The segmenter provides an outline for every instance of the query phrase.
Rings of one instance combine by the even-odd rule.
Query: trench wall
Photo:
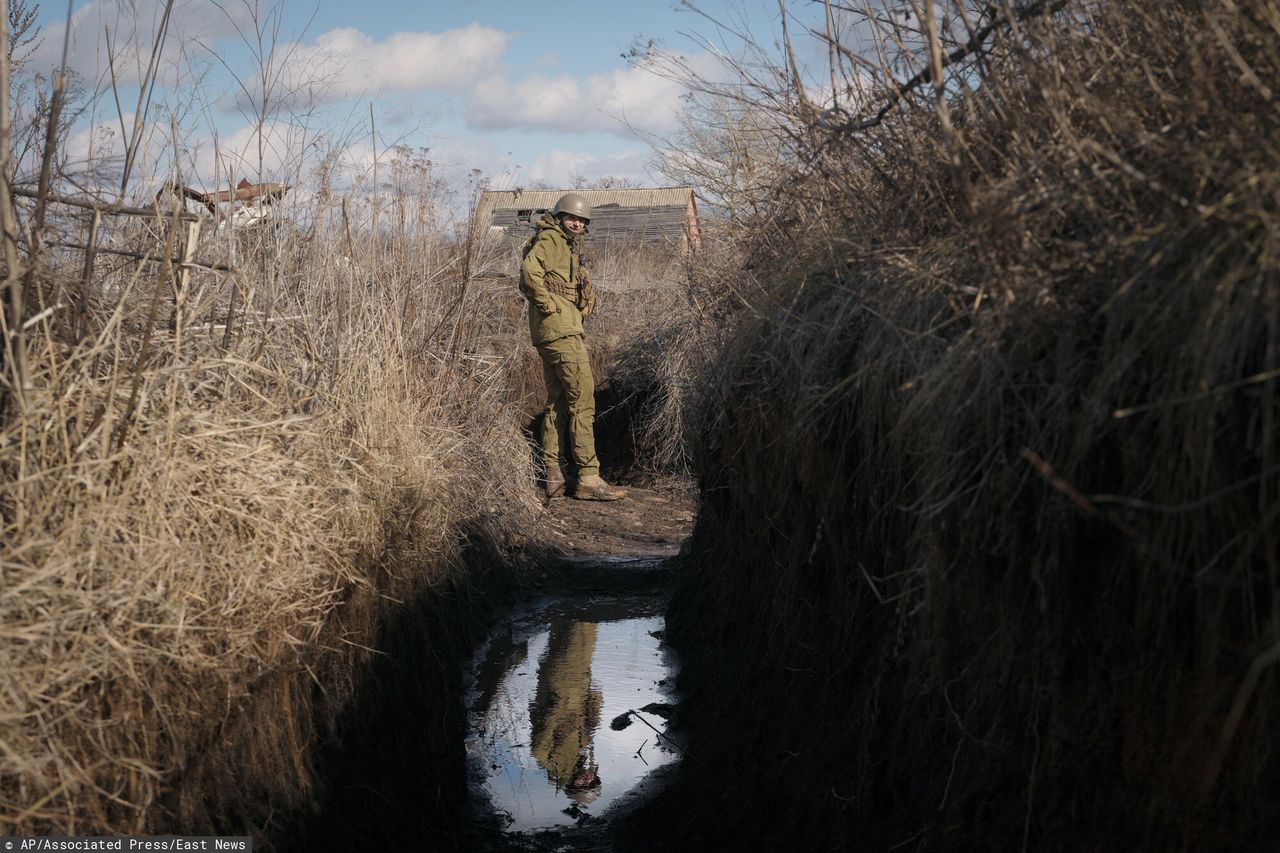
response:
[[[1262,6],[1203,9],[1195,4],[1095,4],[1087,39],[1069,17],[1025,29],[1043,62],[1015,62],[953,115],[965,136],[965,171],[954,173],[937,120],[920,115],[875,131],[876,146],[829,138],[767,228],[753,234],[750,262],[728,286],[751,296],[710,368],[695,448],[702,502],[687,572],[672,607],[668,634],[681,653],[689,756],[669,831],[692,843],[852,849],[1273,849],[1280,818],[1275,802],[1278,604],[1280,259],[1274,234],[1280,153],[1263,139],[1275,116],[1229,66],[1233,49],[1265,80],[1280,80],[1274,55],[1248,52],[1263,43]],[[1128,61],[1103,63],[1100,44]],[[1206,14],[1222,38],[1204,38]]]
[[[397,849],[464,849],[467,835],[464,687],[464,664],[495,612],[510,600],[525,563],[513,557],[493,531],[458,528],[452,548],[427,562],[403,562],[390,552],[369,575],[373,583],[349,589],[314,643],[294,665],[269,674],[251,687],[225,714],[153,813],[157,832],[251,834],[262,849],[286,851],[341,851],[383,845]]]

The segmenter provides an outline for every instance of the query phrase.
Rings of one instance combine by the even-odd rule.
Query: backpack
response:
[[[536,244],[539,234],[536,228],[534,232],[525,242],[520,252],[520,257],[515,276],[518,284],[522,287],[524,286],[523,271],[523,264],[529,253]]]

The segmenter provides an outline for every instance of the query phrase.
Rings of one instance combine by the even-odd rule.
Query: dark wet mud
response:
[[[663,789],[682,762],[679,735],[667,729],[675,720],[675,660],[665,643],[664,614],[676,576],[676,553],[691,528],[693,507],[688,498],[635,489],[629,499],[608,504],[554,501],[527,552],[534,559],[512,573],[494,572],[495,585],[452,590],[430,606],[411,604],[382,633],[375,667],[362,677],[361,704],[332,738],[317,773],[322,804],[298,829],[274,840],[277,849],[316,851],[373,849],[497,851],[514,850],[605,851],[619,849],[620,827]]]
[[[574,826],[596,819],[637,787],[650,772],[675,760],[678,754],[665,735],[666,719],[669,715],[672,662],[662,646],[661,600],[633,598],[614,601],[563,601],[504,626],[490,644],[478,666],[467,749],[475,770],[474,794],[508,830],[526,832]]]
[[[661,785],[662,773],[679,761],[679,744],[666,730],[674,708],[674,658],[663,642],[666,592],[654,582],[665,575],[658,560],[574,558],[563,569],[578,581],[503,620],[477,654],[471,669],[467,749],[475,849],[609,849],[608,822],[647,798]]]

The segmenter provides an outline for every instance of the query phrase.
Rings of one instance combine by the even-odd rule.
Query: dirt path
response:
[[[607,557],[622,556],[668,557],[676,555],[692,528],[697,505],[692,496],[627,486],[628,498],[611,502],[581,501],[570,498],[557,498],[548,505],[548,526],[538,534],[538,538],[567,557],[603,556]]]

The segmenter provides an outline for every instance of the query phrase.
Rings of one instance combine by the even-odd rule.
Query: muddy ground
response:
[[[648,601],[663,609],[677,578],[680,550],[692,531],[697,506],[691,493],[629,486],[627,498],[609,503],[560,498],[545,503],[541,526],[530,532],[526,547],[541,568],[523,581],[521,597],[500,617],[497,624],[518,622],[550,601],[594,602],[594,606],[607,606],[607,602]],[[502,821],[489,815],[485,799],[473,800],[470,826],[461,847],[476,851],[530,850],[607,851],[631,846],[618,833],[649,835],[642,827],[623,827],[620,818],[652,800],[674,769],[673,765],[651,774],[607,811],[580,815],[578,825],[525,833],[506,829]]]
[[[532,565],[513,574],[484,570],[484,563],[511,557],[476,548],[476,570],[454,588],[436,590],[424,601],[407,602],[399,617],[379,631],[377,666],[359,677],[361,700],[317,761],[317,811],[300,817],[273,837],[271,846],[282,851],[347,851],[386,845],[388,849],[490,850],[609,850],[614,846],[603,821],[569,837],[522,838],[494,830],[488,821],[476,818],[466,802],[465,783],[468,774],[463,746],[466,727],[464,668],[481,639],[504,620],[546,600],[564,597],[667,596],[676,579],[675,557],[694,524],[695,501],[686,493],[628,487],[628,498],[614,502],[586,502],[563,498],[549,502],[535,529],[527,531],[519,559]]]
[[[643,488],[627,487],[628,497],[614,502],[581,501],[570,498],[558,498],[547,503],[546,527],[533,532],[533,537],[553,552],[569,557],[598,556],[631,556],[664,557],[676,555],[691,532],[697,504],[691,495]]]

